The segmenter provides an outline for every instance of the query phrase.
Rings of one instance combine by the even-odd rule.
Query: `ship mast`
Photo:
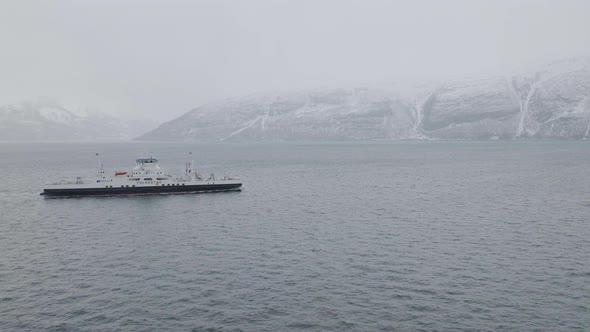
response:
[[[186,162],[185,167],[185,173],[187,174],[191,174],[193,171],[192,164],[193,166],[192,152],[189,152],[190,159]]]
[[[96,153],[98,164],[98,175],[102,177],[104,177],[104,173],[103,166],[102,162],[100,158],[99,153]]]

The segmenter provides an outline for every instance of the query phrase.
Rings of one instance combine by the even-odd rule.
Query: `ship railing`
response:
[[[191,180],[190,178],[182,177],[170,177],[169,179],[174,181],[177,182],[190,182]]]
[[[46,185],[66,185],[81,184],[85,184],[90,182],[86,181],[81,177],[76,177],[76,179],[75,180],[67,179],[62,179],[57,181],[51,182],[46,182]]]
[[[72,180],[69,181],[62,181],[46,182],[46,185],[68,185],[79,184],[83,184],[87,182],[70,181]]]

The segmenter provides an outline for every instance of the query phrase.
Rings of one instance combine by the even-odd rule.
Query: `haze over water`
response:
[[[200,144],[158,143],[81,144],[0,144],[0,212],[0,330],[161,330],[278,331],[464,330],[511,331],[517,330],[582,331],[590,329],[590,176],[590,144],[586,141],[539,141],[247,143]],[[101,152],[107,173],[129,166],[141,152],[152,152],[164,167],[181,172],[188,151],[192,150],[198,170],[205,174],[240,175],[245,183],[243,192],[210,194],[46,199],[38,195],[45,182],[64,176],[92,175],[95,170],[95,152]]]

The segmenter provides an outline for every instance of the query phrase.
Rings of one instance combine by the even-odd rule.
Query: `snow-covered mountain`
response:
[[[69,111],[56,102],[44,98],[37,100],[8,105],[0,106],[0,141],[44,141],[48,140],[65,141],[88,140],[121,140],[133,138],[146,129],[145,127],[135,127],[128,122],[102,113],[88,113],[80,114]]]
[[[139,140],[215,140],[238,139],[272,140],[289,139],[451,139],[586,138],[590,132],[590,58],[577,58],[559,61],[513,75],[422,84],[400,84],[366,88],[334,89],[281,93],[266,93],[230,99],[203,105],[141,136]]]

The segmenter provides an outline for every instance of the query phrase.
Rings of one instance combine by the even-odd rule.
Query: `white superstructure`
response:
[[[47,184],[43,194],[50,195],[88,195],[111,194],[158,193],[238,190],[243,184],[238,176],[228,176],[218,179],[212,174],[205,178],[198,173],[193,171],[192,160],[185,163],[185,173],[181,176],[173,176],[164,172],[159,166],[157,158],[136,158],[136,165],[131,171],[118,171],[112,176],[106,176],[100,159],[97,177],[91,180],[86,180],[79,177],[74,181]]]

